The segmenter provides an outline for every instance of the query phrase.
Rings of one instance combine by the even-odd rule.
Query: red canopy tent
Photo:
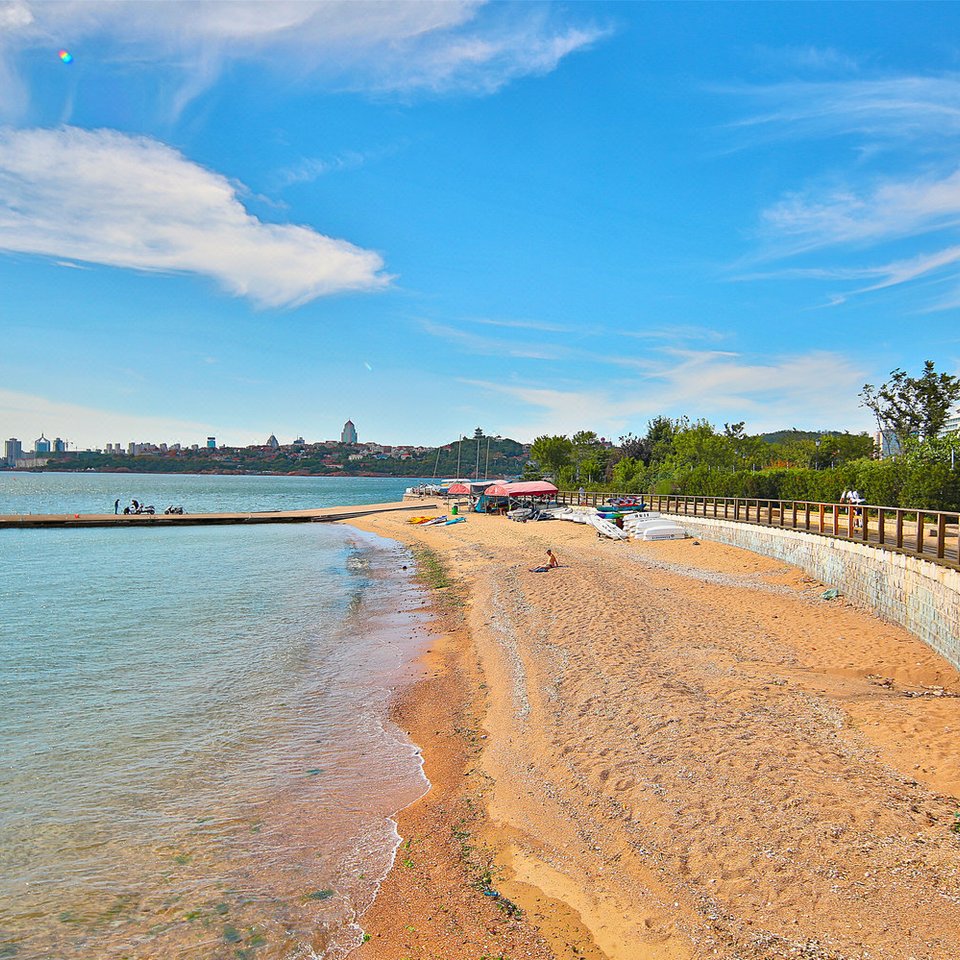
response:
[[[484,497],[509,497],[513,498],[530,497],[551,497],[557,494],[558,489],[554,484],[544,481],[534,481],[522,482],[498,483],[485,488]]]
[[[459,483],[455,483],[448,487],[447,492],[454,495],[466,495],[470,493],[470,489],[467,484]]]

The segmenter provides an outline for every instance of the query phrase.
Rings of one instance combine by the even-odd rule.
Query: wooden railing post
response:
[[[649,493],[643,496],[648,510],[680,515],[763,525],[773,527],[799,529],[880,546],[892,546],[918,556],[956,564],[960,551],[960,515],[941,511],[919,511],[851,503],[835,503],[773,499]],[[560,491],[556,497],[559,503],[580,503],[577,492]],[[592,491],[583,500],[596,507],[601,505],[604,494]],[[912,528],[906,531],[908,513],[915,515]],[[889,530],[888,514],[892,515],[894,530]],[[928,533],[936,542],[925,543]]]

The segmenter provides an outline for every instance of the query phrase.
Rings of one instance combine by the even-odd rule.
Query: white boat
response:
[[[587,522],[597,530],[598,534],[616,540],[624,540],[628,539],[628,534],[611,522],[595,515],[591,516],[588,515]]]
[[[671,520],[664,518],[649,523],[635,525],[630,532],[632,539],[645,541],[668,540],[681,540],[687,537],[686,531],[678,524]]]
[[[660,513],[654,512],[645,512],[643,513],[635,513],[624,516],[623,521],[625,527],[644,523],[652,521],[657,521],[664,519]]]

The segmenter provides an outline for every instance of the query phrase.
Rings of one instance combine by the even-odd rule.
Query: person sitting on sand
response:
[[[530,572],[543,573],[560,566],[558,559],[551,549],[547,549],[548,560],[547,565],[541,566],[536,568],[532,568]]]

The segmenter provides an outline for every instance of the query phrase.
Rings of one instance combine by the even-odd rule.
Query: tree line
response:
[[[859,402],[873,413],[890,456],[880,457],[873,437],[864,432],[786,430],[771,434],[748,435],[743,421],[716,427],[705,419],[653,417],[642,435],[625,434],[616,445],[605,445],[594,431],[582,430],[570,436],[540,436],[533,442],[527,477],[550,475],[562,489],[585,488],[626,493],[655,493],[836,502],[844,489],[857,488],[869,503],[910,508],[960,510],[960,437],[956,432],[942,433],[952,408],[960,398],[960,378],[936,372],[933,361],[927,361],[919,378],[896,369],[880,387],[865,384]]]

